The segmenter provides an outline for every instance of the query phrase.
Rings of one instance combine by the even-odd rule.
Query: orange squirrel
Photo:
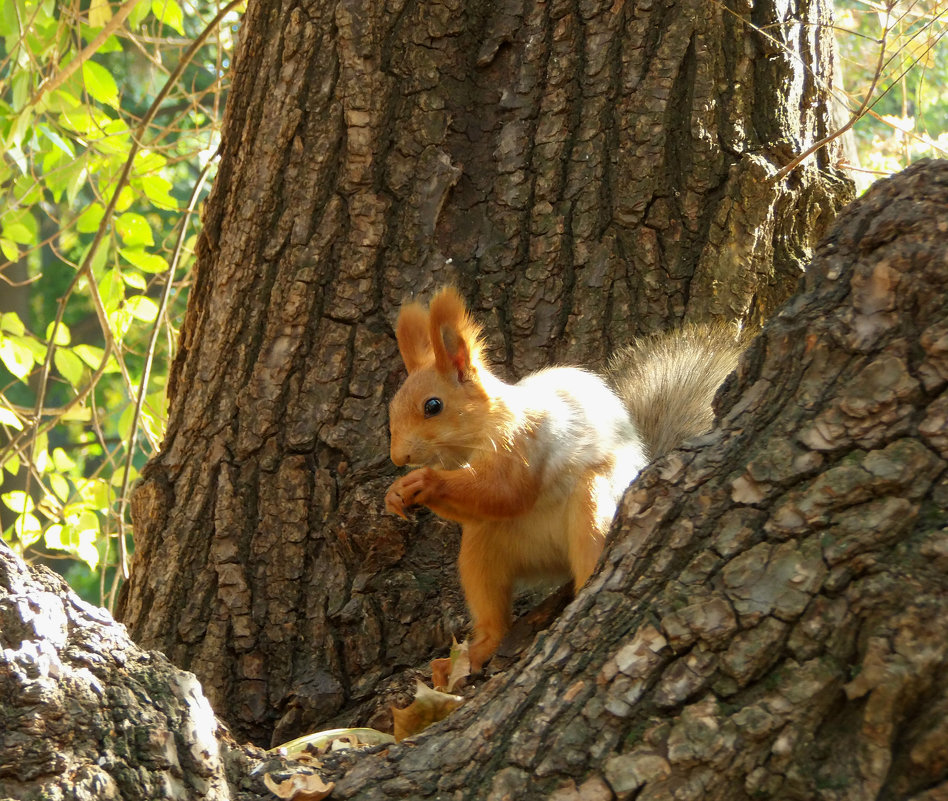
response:
[[[396,326],[397,345],[409,375],[390,403],[391,459],[397,465],[421,466],[393,482],[385,497],[386,510],[405,518],[407,508],[421,505],[463,526],[458,572],[473,622],[473,638],[468,647],[472,672],[477,672],[496,649],[510,625],[512,595],[516,580],[570,576],[577,592],[593,572],[623,491],[649,461],[711,426],[713,394],[737,362],[735,337],[696,329],[634,345],[615,359],[613,385],[594,373],[572,367],[550,367],[509,385],[494,375],[484,361],[481,332],[456,290],[447,286],[436,294],[427,309],[415,302],[402,306]],[[447,675],[449,660],[436,660],[431,664],[437,680]]]

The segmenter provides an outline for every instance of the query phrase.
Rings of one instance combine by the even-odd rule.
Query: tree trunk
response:
[[[851,208],[819,250],[800,293],[784,306],[754,341],[719,401],[720,425],[691,451],[676,451],[644,472],[624,500],[603,564],[585,590],[515,669],[491,684],[415,747],[390,750],[383,763],[367,760],[338,785],[333,798],[424,798],[689,799],[942,799],[948,795],[948,285],[948,161],[922,163],[877,187]]]
[[[948,795],[948,271],[948,161],[921,163],[877,186],[847,211],[817,253],[802,289],[757,336],[719,400],[720,425],[705,438],[649,467],[626,495],[600,569],[581,594],[513,669],[497,675],[443,723],[401,746],[349,759],[350,769],[337,778],[333,799],[692,799],[902,799],[936,801]],[[214,720],[196,682],[157,654],[140,652],[104,612],[87,607],[47,570],[30,571],[0,544],[0,798],[253,798],[262,796],[260,754],[237,750]]]
[[[793,289],[813,243],[848,193],[825,151],[782,180],[770,180],[790,157],[826,134],[831,37],[822,0],[726,6],[707,0],[676,0],[672,4],[630,3],[286,3],[258,0],[246,12],[223,136],[221,162],[198,250],[198,267],[170,385],[171,414],[162,453],[146,467],[132,503],[136,553],[119,609],[135,640],[199,675],[214,706],[240,736],[262,743],[280,741],[354,713],[353,704],[376,697],[380,680],[424,661],[466,627],[455,576],[456,528],[432,519],[412,527],[382,513],[381,498],[394,473],[388,463],[385,407],[402,375],[391,327],[402,299],[448,282],[457,283],[490,333],[490,354],[510,378],[558,360],[596,365],[634,335],[715,316],[760,321]]]

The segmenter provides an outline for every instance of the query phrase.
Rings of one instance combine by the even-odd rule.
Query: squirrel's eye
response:
[[[425,417],[428,418],[438,415],[443,409],[443,403],[441,399],[436,397],[431,397],[424,402],[423,408]]]

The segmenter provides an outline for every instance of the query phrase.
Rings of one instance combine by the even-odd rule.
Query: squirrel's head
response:
[[[446,286],[435,295],[428,309],[417,303],[406,304],[400,311],[396,327],[397,343],[409,375],[390,403],[391,459],[397,465],[424,465],[451,469],[466,463],[483,441],[491,403],[482,382],[489,373],[482,361],[481,330],[468,313],[461,297],[455,289]]]

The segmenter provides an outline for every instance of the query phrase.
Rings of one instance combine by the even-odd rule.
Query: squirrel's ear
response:
[[[431,362],[432,358],[432,349],[429,334],[429,315],[426,309],[418,303],[415,302],[401,306],[396,326],[396,335],[399,351],[407,370],[411,373]]]
[[[444,376],[453,375],[459,382],[468,380],[476,370],[480,351],[480,329],[467,312],[464,302],[455,288],[445,287],[436,294],[431,303],[429,313],[430,340],[434,355],[436,369]]]

